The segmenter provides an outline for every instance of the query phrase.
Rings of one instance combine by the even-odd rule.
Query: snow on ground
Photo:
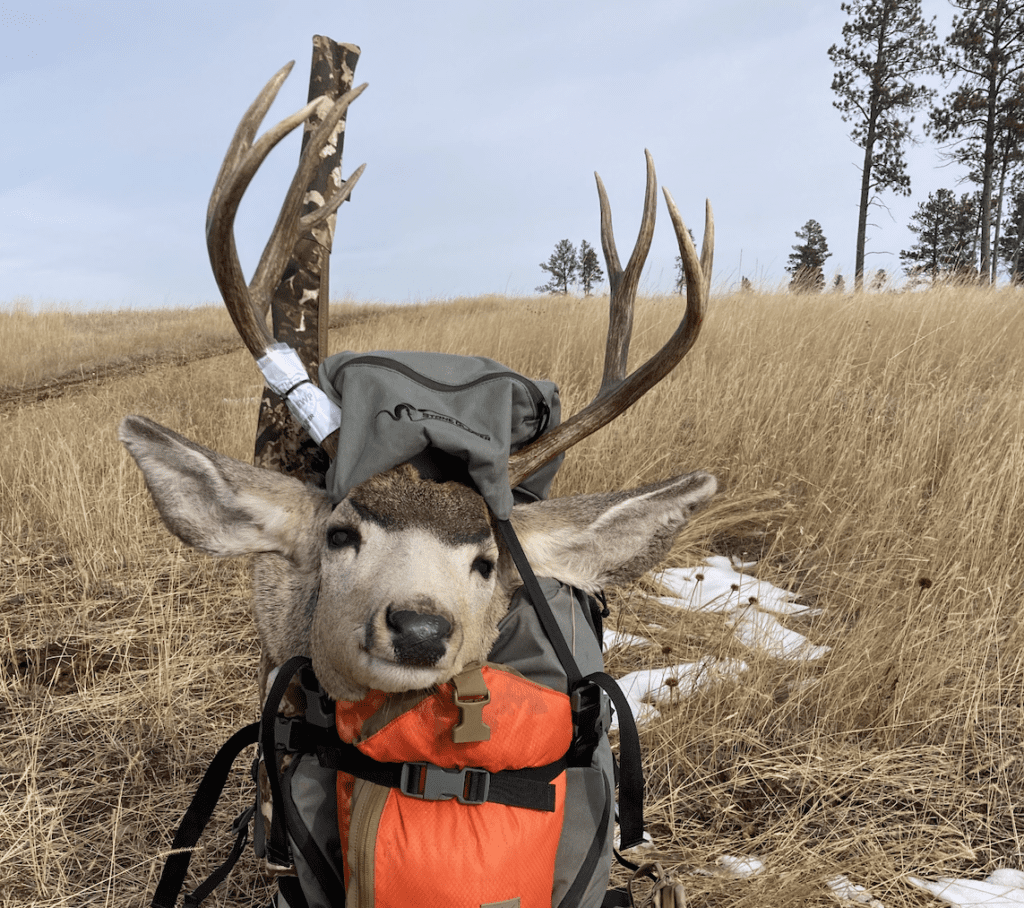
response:
[[[725,679],[734,679],[747,669],[746,663],[730,660],[721,660],[708,656],[695,663],[685,663],[665,668],[634,671],[616,680],[628,700],[634,717],[638,723],[644,722],[657,712],[654,702],[678,696],[688,696],[707,686]],[[618,723],[613,719],[613,728]]]
[[[737,640],[750,649],[775,658],[791,660],[814,660],[826,654],[830,648],[814,645],[802,635],[783,626],[775,616],[813,615],[819,612],[801,604],[794,595],[736,569],[753,565],[735,565],[725,556],[712,556],[703,567],[666,570],[656,577],[660,585],[676,595],[657,597],[660,604],[696,611],[711,611],[722,614],[730,625]],[[696,662],[633,672],[618,680],[637,720],[641,722],[657,714],[656,700],[689,695],[723,680],[734,680],[748,669],[745,662],[704,657]],[[604,633],[604,646],[650,646],[651,640],[606,629]]]
[[[774,658],[790,660],[815,660],[826,654],[830,648],[813,644],[803,636],[782,626],[777,617],[817,615],[819,611],[800,604],[796,596],[740,571],[754,566],[712,555],[703,567],[665,570],[655,578],[671,595],[657,598],[661,604],[684,609],[722,614],[730,625],[737,640],[750,649]],[[618,679],[639,725],[657,715],[657,701],[688,695],[725,680],[735,680],[748,669],[742,661],[716,659],[709,656],[695,662],[632,672]],[[1000,868],[981,881],[946,878],[927,880],[910,876],[907,881],[956,908],[1024,908],[1024,871]],[[827,883],[839,902],[848,906],[865,905],[874,908],[886,907],[867,890],[841,874]],[[758,857],[721,855],[717,860],[717,873],[737,880],[760,873],[765,867]],[[650,639],[605,630],[605,646],[650,646]]]
[[[1024,905],[1024,872],[1007,868],[1001,868],[994,871],[986,878],[980,881],[946,878],[930,881],[914,877],[908,878],[911,883],[929,892],[937,898],[951,905],[969,908],[980,906],[987,908],[1019,908]]]

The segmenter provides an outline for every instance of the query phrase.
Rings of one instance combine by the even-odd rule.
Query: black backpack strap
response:
[[[278,723],[278,713],[282,699],[295,673],[312,662],[307,657],[297,656],[291,658],[279,668],[264,705],[260,726],[260,743],[272,798],[272,816],[270,833],[266,848],[266,856],[269,862],[281,866],[288,866],[292,862],[286,827],[286,817],[283,802],[281,782],[281,759],[288,750],[286,743],[280,736],[289,730],[288,720]]]
[[[568,677],[570,691],[587,683],[597,684],[608,695],[619,715],[620,739],[619,815],[620,827],[620,848],[632,848],[643,841],[643,807],[644,785],[639,739],[632,711],[617,682],[604,672],[596,672],[583,677],[512,527],[510,521],[497,521],[501,534],[512,556],[543,627]]]
[[[620,849],[635,847],[643,842],[644,823],[643,816],[644,784],[641,753],[637,728],[629,704],[617,682],[604,672],[594,672],[583,680],[597,684],[610,698],[619,716],[619,799]]]
[[[497,520],[496,522],[523,581],[525,587],[543,628],[566,674],[570,691],[584,678],[566,641],[555,617],[509,520]]]
[[[337,874],[329,859],[325,856],[304,822],[292,795],[292,777],[300,765],[301,758],[297,756],[283,774],[282,805],[291,837],[309,869],[316,878],[322,890],[337,908],[344,908],[345,900],[345,888],[343,879]]]
[[[602,902],[602,908],[632,908],[632,902],[630,894],[626,889],[608,889]]]
[[[239,859],[248,841],[248,829],[256,808],[254,803],[240,814],[233,823],[232,829],[236,834],[235,841],[226,859],[206,880],[191,893],[186,895],[183,900],[184,908],[198,908],[205,899],[224,881]]]
[[[340,906],[344,904],[345,894],[344,883],[307,828],[292,794],[292,778],[299,767],[303,755],[313,753],[327,741],[338,741],[333,727],[325,729],[301,716],[283,717],[278,715],[283,697],[296,674],[311,667],[311,659],[298,655],[285,662],[278,670],[263,709],[260,732],[261,747],[272,799],[272,814],[270,834],[267,841],[266,855],[271,862],[284,866],[293,863],[291,845],[292,841],[323,891]],[[313,707],[310,698],[318,696],[320,692],[309,689],[304,678],[300,680],[306,696],[307,710]],[[282,771],[282,758],[289,753],[293,758],[289,766]]]
[[[257,743],[260,722],[246,726],[233,734],[213,758],[177,830],[172,843],[173,854],[167,859],[151,904],[152,908],[174,908],[185,879],[192,853],[216,806],[234,761],[245,747]],[[217,876],[222,870],[225,876],[244,846],[244,841],[233,849],[234,858],[212,875]],[[245,837],[251,812],[247,811],[235,823],[243,825],[238,837]]]
[[[397,789],[407,796],[430,800],[458,798],[464,803],[498,803],[514,807],[550,812],[555,810],[555,788],[552,782],[568,766],[564,759],[539,767],[491,772],[469,768],[462,770],[448,770],[430,763],[401,763],[379,762],[363,753],[353,745],[339,740],[329,746],[317,748],[317,756],[322,766],[344,772],[366,781]]]

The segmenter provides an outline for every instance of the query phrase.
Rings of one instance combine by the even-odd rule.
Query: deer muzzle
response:
[[[439,614],[418,612],[410,609],[399,609],[389,606],[386,615],[386,624],[389,631],[396,661],[400,664],[424,667],[434,666],[445,655],[452,632],[452,623]]]

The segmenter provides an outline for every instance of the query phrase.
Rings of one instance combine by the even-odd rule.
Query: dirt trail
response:
[[[61,375],[38,384],[23,386],[0,386],[0,413],[4,413],[82,392],[100,383],[145,373],[151,369],[169,366],[185,367],[194,362],[234,353],[244,348],[240,339],[233,338],[229,341],[211,342],[199,350],[187,352],[176,350],[138,355],[109,363],[89,364],[81,369]],[[348,326],[380,318],[381,313],[367,312],[331,317],[330,330],[343,329]]]
[[[237,339],[232,341],[213,344],[191,353],[172,351],[137,356],[115,362],[89,365],[82,370],[64,374],[38,384],[20,387],[0,387],[0,413],[12,411],[87,390],[97,384],[144,373],[153,368],[168,366],[184,367],[194,362],[214,357],[228,355],[241,349],[242,345]]]

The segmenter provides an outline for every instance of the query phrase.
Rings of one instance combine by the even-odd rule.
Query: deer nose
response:
[[[446,652],[446,643],[452,632],[452,624],[441,615],[422,613],[413,610],[388,608],[385,620],[390,631],[396,658],[399,663],[427,667],[435,664]]]

